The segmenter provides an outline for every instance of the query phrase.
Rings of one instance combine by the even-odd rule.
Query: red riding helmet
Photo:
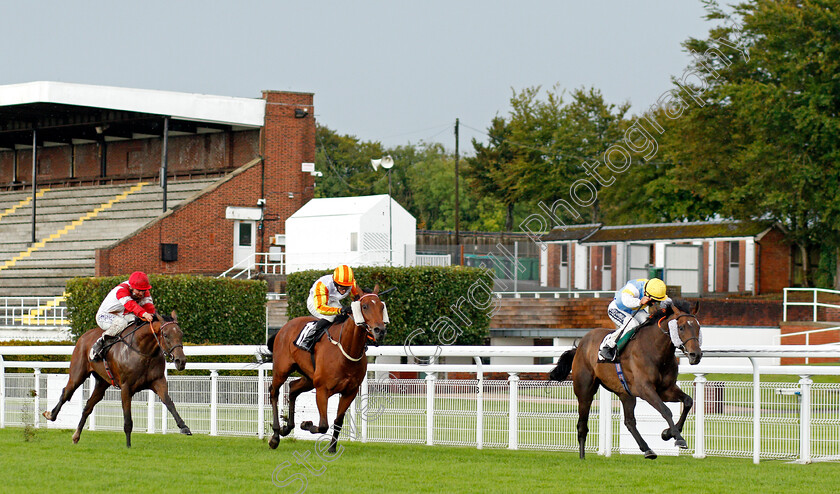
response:
[[[346,265],[341,265],[334,270],[333,277],[335,284],[345,286],[352,286],[354,283],[354,277],[352,269]]]
[[[131,274],[128,281],[130,286],[135,289],[144,291],[150,289],[151,287],[148,277],[144,272],[138,271]]]

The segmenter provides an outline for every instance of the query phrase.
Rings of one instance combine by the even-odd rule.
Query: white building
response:
[[[285,252],[287,273],[308,269],[328,269],[340,264],[347,264],[353,267],[378,265],[409,266],[415,263],[416,219],[396,201],[384,195],[312,199],[285,221]]]

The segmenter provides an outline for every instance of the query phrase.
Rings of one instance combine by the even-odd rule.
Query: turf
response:
[[[824,492],[829,485],[840,486],[840,468],[835,462],[801,465],[765,460],[757,466],[747,459],[663,457],[651,462],[635,455],[617,455],[607,458],[590,453],[584,461],[569,453],[416,446],[370,443],[346,443],[340,454],[327,463],[318,457],[315,442],[283,440],[277,450],[270,450],[265,441],[254,438],[134,434],[132,449],[125,449],[123,433],[85,431],[79,444],[71,444],[72,431],[38,429],[28,434],[24,428],[0,428],[0,471],[7,472],[0,487],[1,492],[92,492],[116,490],[120,492],[304,492],[445,492],[449,493],[496,492],[657,492],[728,493]],[[309,470],[296,462],[303,457],[309,462]]]

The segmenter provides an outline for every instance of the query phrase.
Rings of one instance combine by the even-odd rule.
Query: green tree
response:
[[[735,13],[742,21],[742,25],[726,22],[713,28],[705,39],[690,38],[683,45],[696,56],[694,63],[675,82],[684,102],[684,112],[675,123],[668,138],[681,145],[668,146],[667,155],[674,162],[677,175],[692,177],[696,194],[705,200],[720,203],[722,215],[740,218],[775,220],[786,230],[788,239],[803,253],[806,284],[814,280],[806,253],[817,248],[839,254],[840,240],[840,117],[840,12],[835,1],[754,0],[735,6]],[[709,2],[709,20],[728,21],[727,17],[713,2]],[[835,276],[835,287],[840,281],[840,276]]]

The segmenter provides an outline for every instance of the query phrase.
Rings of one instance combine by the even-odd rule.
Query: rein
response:
[[[148,323],[151,332],[167,361],[174,362],[174,358],[171,353],[173,351],[178,347],[183,348],[182,344],[174,346],[167,351],[164,347],[162,343],[154,329],[152,324],[148,322],[145,322],[136,326],[131,332],[126,335],[121,337],[115,344],[120,341],[123,341],[129,349],[146,358],[152,358],[155,354],[145,354],[132,346],[126,339],[131,336]],[[168,325],[177,324],[173,321],[164,322],[160,325],[159,332],[161,332]]]

